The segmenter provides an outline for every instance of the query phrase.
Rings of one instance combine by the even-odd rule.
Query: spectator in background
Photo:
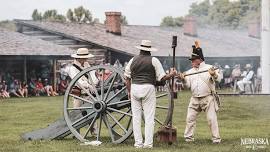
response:
[[[44,87],[45,91],[47,94],[47,96],[54,96],[58,95],[53,89],[52,85],[50,85],[48,79],[45,79],[44,82]]]
[[[44,95],[46,92],[48,96],[48,94],[45,89],[43,84],[41,78],[38,78],[38,81],[36,81],[35,86],[36,92],[36,96]]]
[[[240,64],[236,64],[234,67],[234,70],[233,68],[231,76],[233,80],[236,78],[241,76],[241,73]]]
[[[236,89],[236,83],[239,79],[241,75],[241,73],[240,64],[236,64],[234,67],[234,69],[233,69],[231,74],[232,82],[233,84],[231,85],[235,86]]]
[[[68,86],[68,82],[67,79],[60,79],[60,82],[58,88],[58,92],[60,95],[64,95],[66,90]]]
[[[2,80],[0,84],[0,97],[5,98],[9,98],[10,97],[8,92],[7,91],[7,85],[5,81],[6,80]]]
[[[9,86],[9,94],[12,95],[16,96],[17,97],[24,97],[22,92],[21,91],[21,86],[18,80],[14,79],[13,83],[12,81],[11,84]]]
[[[36,85],[36,78],[35,77],[31,77],[30,80],[28,89],[29,93],[30,93],[35,96],[38,96]]]
[[[224,80],[224,86],[227,87],[231,86],[232,79],[231,76],[231,70],[229,65],[225,65],[223,72]]]
[[[60,74],[60,76],[61,80],[65,80],[68,76],[68,68],[69,68],[67,63],[61,63]]]
[[[237,82],[237,84],[240,90],[239,94],[241,94],[245,93],[244,86],[246,84],[252,83],[251,82],[254,76],[254,70],[253,72],[251,64],[246,64],[245,69],[247,70],[243,72],[241,76],[245,77],[241,80]]]
[[[216,88],[221,89],[222,88],[222,84],[224,84],[224,77],[223,73],[224,71],[220,64],[216,62],[214,63],[214,67],[215,67],[219,69],[219,74],[221,81],[219,82],[218,80],[216,83]]]
[[[21,91],[24,97],[28,97],[28,86],[26,82],[27,81],[23,81],[21,85]]]

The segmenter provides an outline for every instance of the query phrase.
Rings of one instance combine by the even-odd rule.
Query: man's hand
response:
[[[180,73],[182,72],[178,73],[177,77],[181,80],[183,80],[181,81],[185,80],[185,73]]]
[[[211,76],[215,78],[217,78],[217,74],[214,68],[215,67],[213,67],[208,70],[208,71]]]
[[[175,68],[171,68],[170,72],[170,76],[173,77],[177,75],[177,70],[176,72]]]
[[[91,94],[94,94],[95,92],[94,88],[95,86],[89,84],[88,87],[89,90]]]

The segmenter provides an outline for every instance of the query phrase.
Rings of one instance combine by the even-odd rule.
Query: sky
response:
[[[90,10],[94,18],[99,18],[102,23],[105,18],[104,12],[109,11],[119,11],[126,16],[129,24],[134,25],[159,25],[163,17],[167,16],[171,16],[175,17],[179,16],[183,16],[187,14],[190,6],[193,2],[202,1],[200,0],[0,0],[0,20],[27,19],[31,19],[31,15],[34,9],[37,9],[42,12],[49,9],[56,9],[60,14],[65,14],[69,8],[75,8],[79,6],[82,6]]]

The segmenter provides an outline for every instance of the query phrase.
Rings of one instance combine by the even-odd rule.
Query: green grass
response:
[[[202,152],[215,151],[255,151],[241,146],[241,138],[268,138],[270,141],[270,97],[263,96],[222,97],[223,104],[218,116],[221,138],[222,136],[222,143],[218,145],[213,145],[211,142],[211,137],[209,128],[207,124],[205,113],[201,113],[198,118],[196,132],[195,136],[196,140],[194,143],[185,143],[183,139],[183,133],[185,126],[186,109],[189,101],[190,93],[182,91],[175,103],[173,122],[177,129],[178,142],[170,146],[166,144],[155,142],[154,147],[151,151],[198,151]],[[23,141],[19,138],[21,134],[29,131],[44,127],[60,117],[62,117],[63,97],[35,97],[31,98],[13,98],[4,100],[0,100],[0,151],[7,152],[11,151],[18,152],[45,151],[43,152],[53,151],[57,152],[78,151],[106,151],[111,152],[115,151],[119,152],[123,151],[148,151],[140,148],[140,150],[133,148],[133,139],[132,137],[123,143],[117,145],[107,142],[98,147],[86,146],[81,146],[78,140],[68,138],[63,140],[41,141]],[[264,149],[258,149],[261,151],[270,151],[270,144]],[[106,134],[102,134],[103,138],[107,136]],[[108,136],[104,141],[108,141]]]

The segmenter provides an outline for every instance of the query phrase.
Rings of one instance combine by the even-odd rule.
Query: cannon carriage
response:
[[[53,139],[61,139],[71,134],[79,140],[79,141],[84,142],[91,140],[105,141],[103,139],[110,137],[112,143],[122,143],[132,135],[132,119],[131,104],[128,98],[128,92],[125,83],[123,69],[110,66],[100,65],[85,69],[78,74],[71,81],[64,95],[64,103],[63,105],[64,117],[51,124],[49,124],[47,128],[40,129],[23,134],[22,138],[26,140]],[[156,93],[157,100],[155,121],[156,123],[155,127],[166,126],[169,124],[171,119],[173,106],[173,101],[172,101],[168,83],[164,85],[165,91],[159,92]],[[93,84],[94,79],[91,73],[95,73],[100,82],[90,89],[85,87],[81,84],[79,82],[82,77],[86,77],[89,84]],[[74,100],[79,100],[82,104],[78,107],[74,107]],[[77,86],[82,89],[81,93],[76,93],[73,88]],[[93,127],[96,128],[95,135],[91,134]]]

